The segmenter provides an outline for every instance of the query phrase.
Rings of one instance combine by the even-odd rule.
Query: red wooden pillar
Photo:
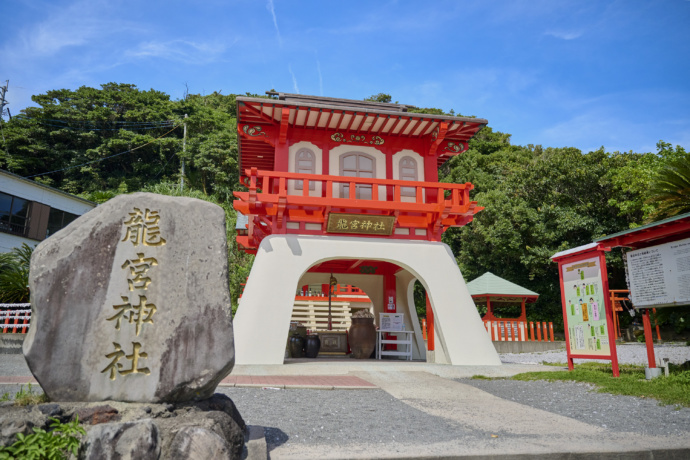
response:
[[[653,345],[653,334],[651,326],[649,309],[646,309],[643,315],[643,323],[645,339],[646,346],[647,350],[648,362],[648,368],[656,368],[655,355]]]
[[[433,310],[429,300],[428,293],[426,296],[426,308],[427,330],[427,351],[435,351],[435,330]]]

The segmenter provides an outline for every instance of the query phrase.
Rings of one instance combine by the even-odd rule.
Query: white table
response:
[[[414,331],[377,330],[377,336],[376,359],[380,360],[382,356],[403,356],[410,361],[412,360],[412,335]],[[382,349],[384,344],[395,344],[399,346],[396,351]],[[381,338],[383,333],[386,333],[396,335],[395,339],[390,338],[386,339]],[[400,346],[405,345],[405,351],[400,351]]]

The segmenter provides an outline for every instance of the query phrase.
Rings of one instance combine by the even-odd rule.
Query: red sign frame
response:
[[[613,312],[610,298],[607,294],[609,290],[608,277],[606,268],[605,253],[605,249],[602,244],[596,246],[588,246],[579,251],[567,254],[553,256],[551,259],[558,263],[558,267],[560,284],[566,346],[568,370],[574,370],[574,364],[573,359],[597,359],[610,360],[612,364],[613,377],[619,377],[619,370],[613,323]],[[604,294],[604,301],[605,311],[609,341],[609,356],[597,355],[575,354],[571,353],[565,290],[563,272],[563,266],[572,263],[591,258],[598,258],[600,267],[601,284]]]

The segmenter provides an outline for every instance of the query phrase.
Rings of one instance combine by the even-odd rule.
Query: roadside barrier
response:
[[[484,325],[492,341],[525,341],[554,342],[553,322],[529,322],[529,328],[527,322],[521,321],[513,321],[507,320],[503,321],[495,320],[484,320]]]
[[[30,325],[31,314],[30,303],[21,303],[19,304],[0,304],[0,333],[20,333],[24,334],[28,332]]]

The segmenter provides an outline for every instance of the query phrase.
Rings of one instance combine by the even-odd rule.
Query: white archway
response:
[[[434,313],[436,328],[436,361],[457,365],[500,365],[500,360],[488,336],[449,247],[442,243],[376,239],[378,238],[286,235],[271,235],[263,240],[259,248],[234,321],[236,364],[282,364],[296,286],[302,274],[315,264],[325,260],[362,258],[388,261],[401,267],[423,284],[428,294]],[[404,288],[409,291],[409,280]]]

